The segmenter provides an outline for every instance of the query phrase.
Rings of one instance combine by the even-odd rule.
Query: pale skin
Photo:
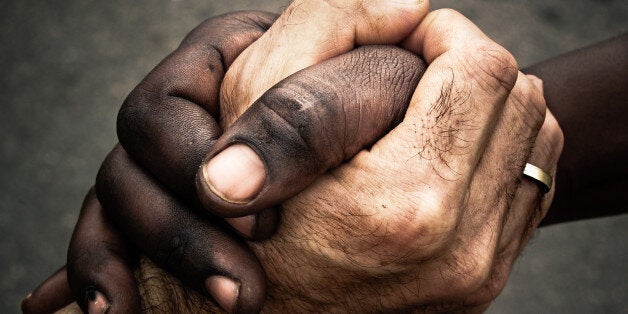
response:
[[[453,309],[468,306],[481,310],[498,293],[505,282],[510,265],[527,240],[530,232],[546,212],[552,194],[546,196],[539,212],[538,186],[525,180],[519,181],[521,163],[526,160],[554,172],[563,137],[554,119],[545,112],[538,79],[506,72],[483,78],[492,63],[500,69],[517,67],[506,53],[495,60],[503,51],[466,20],[450,10],[429,15],[418,30],[403,43],[405,48],[423,54],[431,67],[420,82],[403,122],[376,144],[369,152],[363,151],[347,164],[323,176],[304,192],[285,203],[282,225],[277,236],[269,241],[253,245],[265,268],[271,284],[267,308],[320,309],[321,304],[332,310],[350,307],[352,301],[376,295],[380,298],[369,298],[376,304],[360,303],[368,309],[398,309],[410,306],[426,309]],[[461,110],[451,121],[484,126],[469,128],[457,134],[448,154],[440,155],[432,149],[433,134],[414,135],[418,126],[430,125],[430,114],[443,93],[433,93],[453,82],[452,91],[466,91],[467,85],[457,88],[457,77],[480,80],[469,92],[480,103],[490,105],[472,113],[459,103]],[[479,71],[450,71],[456,60],[465,59],[455,54],[470,49],[479,56]],[[373,270],[381,271],[386,277],[361,292],[351,284],[383,275]],[[299,293],[299,287],[305,291],[321,285],[328,286],[330,277],[334,278],[340,292],[318,290],[314,293]],[[522,138],[517,144],[505,140],[511,131]],[[290,276],[290,265],[299,267],[302,277]],[[536,145],[530,154],[530,141],[538,130]],[[281,297],[296,291],[298,295],[286,301]],[[503,173],[502,182],[494,182],[495,173]],[[338,225],[333,235],[329,234],[329,224]],[[517,160],[503,159],[505,147],[511,150],[507,157]],[[294,259],[294,251],[303,252],[302,259]],[[325,272],[320,269],[330,269],[330,260],[336,272]],[[487,61],[480,57],[487,51],[491,52]],[[426,282],[431,289],[416,289]],[[488,199],[495,205],[489,208],[484,205]],[[443,14],[447,23],[437,23]],[[456,40],[467,37],[474,40],[468,42]],[[422,176],[431,179],[417,183]],[[433,186],[443,194],[431,192]],[[368,232],[355,234],[355,229]],[[392,191],[387,196],[382,191]]]

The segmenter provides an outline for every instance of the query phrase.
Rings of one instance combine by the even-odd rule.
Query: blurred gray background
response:
[[[55,1],[5,1],[0,2],[0,253],[0,313],[18,313],[20,300],[42,280],[64,263],[66,249],[83,196],[93,183],[99,164],[115,143],[115,118],[119,106],[127,94],[142,77],[179,43],[185,34],[205,18],[232,10],[257,9],[279,12],[288,1],[251,0],[211,1],[185,0],[99,1],[77,0]],[[509,285],[489,310],[493,313],[628,313],[628,216],[559,225],[540,230],[515,267]],[[453,7],[465,13],[490,36],[514,53],[522,66],[617,35],[628,30],[628,0],[536,1],[433,1],[432,7]]]

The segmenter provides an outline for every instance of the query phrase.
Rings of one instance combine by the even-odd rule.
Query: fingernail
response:
[[[243,144],[235,144],[222,151],[203,166],[203,175],[206,182],[210,189],[218,196],[226,201],[234,203],[246,203],[255,197],[264,185],[266,178],[266,172],[264,164],[257,154],[249,147]]]
[[[226,221],[235,229],[242,234],[250,238],[254,237],[253,236],[256,223],[256,215],[248,215],[248,216],[233,218],[225,218]]]
[[[25,301],[31,298],[32,296],[32,292],[28,294],[28,295],[22,300]]]
[[[21,308],[23,313],[27,312],[27,304],[32,296],[32,293],[29,293],[21,302]]]
[[[105,313],[110,306],[110,304],[106,297],[101,293],[93,289],[88,289],[86,292],[86,300],[88,311],[88,313]]]
[[[240,285],[234,280],[224,276],[216,275],[217,276],[212,276],[207,279],[205,284],[208,291],[219,305],[227,312],[232,313],[236,305],[239,293],[239,289]]]

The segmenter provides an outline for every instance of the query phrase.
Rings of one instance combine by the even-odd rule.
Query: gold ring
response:
[[[544,193],[547,193],[551,189],[553,180],[551,176],[538,167],[533,165],[529,163],[526,163],[523,173],[526,176],[532,179],[541,185]]]

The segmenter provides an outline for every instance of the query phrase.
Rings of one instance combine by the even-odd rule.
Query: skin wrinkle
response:
[[[377,6],[385,7],[386,13],[398,12],[401,17],[410,21],[407,28],[399,19],[382,21],[392,25],[401,24],[385,34],[378,39],[374,36],[370,36],[371,30],[370,24],[384,13],[373,13],[372,19],[369,15],[359,14],[352,16],[347,16],[347,11],[355,14],[355,10],[336,9],[330,6],[328,15],[323,22],[330,24],[329,29],[341,30],[336,32],[330,31],[328,35],[326,31],[314,36],[320,36],[320,42],[326,42],[330,38],[336,37],[349,38],[364,34],[363,39],[357,39],[358,43],[365,44],[376,42],[382,43],[397,40],[391,37],[399,32],[399,36],[407,35],[416,24],[418,15],[423,14],[425,9],[420,3],[410,4],[406,6],[398,5],[391,8],[388,3],[381,1]],[[272,41],[281,43],[290,42],[296,38],[289,38],[291,28],[286,24],[297,23],[295,26],[301,27],[301,14],[306,15],[305,19],[312,14],[309,2],[301,1],[294,3],[286,9],[285,14],[271,30],[268,36],[262,36],[265,42]],[[286,64],[278,61],[281,65],[269,68],[274,69],[284,67],[280,72],[266,74],[275,77],[282,77],[293,72],[295,68],[307,65],[332,57],[319,52],[330,51],[330,45],[318,45],[309,49],[304,49],[295,56],[297,60],[302,60],[304,55],[318,51],[322,56],[317,60],[306,60],[297,64]],[[343,49],[334,52],[338,53],[350,50],[354,46],[355,40],[344,40],[330,42],[334,45]],[[284,43],[283,47],[255,47],[267,50],[272,54],[266,60],[273,59],[278,52],[285,50],[290,54]],[[228,84],[234,86],[250,86],[250,82],[235,82],[238,84]],[[245,52],[246,57],[260,58],[260,56],[249,52]],[[231,82],[233,74],[228,73],[225,82]],[[227,100],[232,102],[243,96],[235,95],[234,99]],[[315,7],[317,13],[326,8]],[[354,2],[349,2],[348,7],[356,6]],[[251,78],[241,78],[246,81],[251,81]],[[379,28],[389,26],[377,24]],[[275,83],[272,78],[269,84]],[[234,94],[232,91],[224,94]],[[253,47],[247,51],[254,51]],[[247,98],[244,102],[251,102]],[[235,94],[247,94],[245,92]]]
[[[354,143],[354,139],[358,138],[361,130],[361,121],[364,117],[364,114],[362,113],[363,105],[358,105],[357,122],[357,127],[353,130],[355,130],[354,134],[349,135],[347,131],[348,125],[349,120],[346,118],[352,116],[353,112],[348,112],[347,107],[343,105],[341,110],[345,122],[344,127],[344,141],[343,145],[348,151],[351,147],[350,143]],[[352,91],[354,99],[360,99],[357,94],[359,89],[351,86],[350,82],[346,80],[341,80],[341,82],[345,82],[344,90]],[[358,65],[364,59],[354,58],[357,60],[350,60],[351,64]],[[366,86],[370,82],[368,74],[367,77],[363,82],[364,82]],[[346,152],[343,160],[347,160],[349,154],[354,155],[350,152]]]
[[[335,147],[335,158],[331,158],[328,160],[343,160],[344,155],[342,151],[338,147],[337,145],[333,145],[331,139],[335,138],[329,134],[333,132],[333,130],[330,130],[324,122],[326,119],[326,117],[322,116],[320,111],[315,111],[315,117],[319,125],[323,125],[324,126],[320,133],[324,134],[318,138],[324,139],[324,144],[321,146],[328,148],[322,150],[330,151]],[[329,168],[335,166],[334,164],[329,164]],[[346,142],[343,142],[341,147],[345,147],[344,146]],[[334,96],[340,98],[339,94]],[[344,114],[344,110],[340,111]],[[343,108],[344,109],[344,105]]]
[[[517,76],[512,74],[518,73],[518,64],[516,60],[513,56],[501,47],[497,48],[490,48],[482,49],[485,55],[490,56],[495,62],[477,63],[480,64],[486,64],[493,65],[490,67],[479,67],[480,70],[485,71],[488,76],[498,81],[502,88],[506,89],[507,91],[511,91],[515,85]]]
[[[512,100],[514,103],[512,106],[523,119],[514,119],[520,124],[525,124],[531,130],[537,130],[534,134],[538,133],[537,127],[539,122],[544,120],[546,113],[546,107],[545,100],[539,94],[530,91],[537,89],[528,79],[521,78],[518,83],[521,85],[525,84],[527,87],[518,87],[513,89],[508,100]],[[521,128],[519,132],[528,131],[525,129]],[[521,72],[519,76],[525,76]],[[534,137],[531,142],[533,145],[534,141]],[[521,135],[516,133],[515,133],[517,135]]]
[[[292,119],[287,119],[284,112],[279,112],[277,107],[270,105],[275,103],[282,104],[286,101],[290,101],[292,104],[292,98],[284,96],[285,95],[281,92],[281,88],[271,90],[275,93],[265,101],[263,100],[258,103],[264,107],[282,122],[273,121],[273,125],[267,123],[265,128],[270,135],[269,140],[275,141],[281,137],[285,141],[295,144],[295,140],[299,142],[302,149],[298,154],[300,156],[306,154],[311,157],[313,164],[320,165],[324,165],[326,158],[314,153],[321,151],[315,148],[315,144],[311,141],[309,141],[309,136],[304,136],[302,126],[305,121],[292,121]],[[282,134],[275,136],[272,132],[277,124],[280,124],[291,128],[295,131],[290,132],[286,132],[286,134],[299,134],[298,140],[291,137],[284,137],[285,135],[281,136]],[[261,157],[267,162],[269,161],[263,152]],[[284,145],[287,147],[293,147],[296,145]]]
[[[317,136],[316,139],[323,139],[324,144],[307,143],[309,147],[321,146],[321,149],[312,149],[316,151],[328,152],[333,151],[336,153],[330,153],[336,158],[329,158],[322,156],[319,158],[322,165],[324,160],[330,161],[327,167],[332,167],[336,165],[336,161],[342,161],[347,154],[339,148],[345,147],[344,143],[336,144],[332,144],[332,140],[338,137],[331,135],[336,129],[329,129],[325,123],[328,118],[320,115],[325,112],[313,109],[320,106],[328,106],[327,103],[333,103],[330,99],[338,98],[340,103],[342,103],[341,97],[343,96],[335,91],[339,88],[348,88],[346,82],[343,80],[334,81],[333,83],[328,80],[324,80],[319,77],[313,76],[309,76],[298,83],[302,84],[302,86],[296,86],[299,88],[294,89],[295,94],[300,96],[293,98],[306,108],[301,110],[309,110],[314,113],[314,116],[318,122],[312,124],[324,126],[319,131],[325,135]],[[303,128],[299,126],[299,135],[305,140],[313,137],[307,136],[302,132]],[[328,93],[319,93],[314,86],[318,86],[318,90],[330,90],[329,96],[324,95]],[[345,108],[343,105],[340,113],[344,113],[346,118]],[[287,94],[286,99],[292,99]],[[310,99],[307,95],[313,96]],[[347,122],[345,121],[345,127]],[[310,126],[312,123],[308,123]]]

